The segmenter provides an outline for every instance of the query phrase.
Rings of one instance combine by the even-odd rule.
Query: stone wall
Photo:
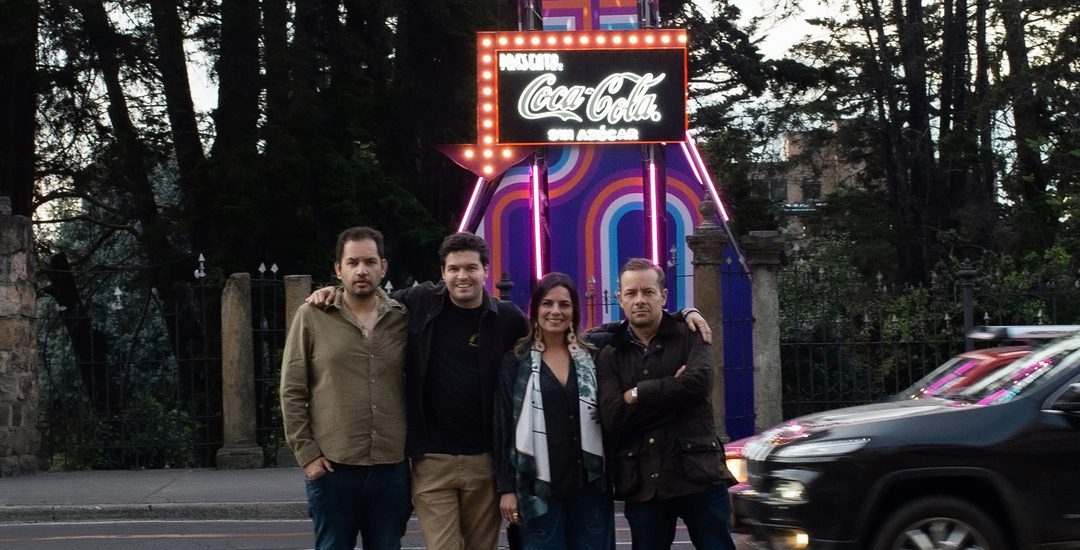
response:
[[[36,341],[34,328],[35,298],[33,283],[32,244],[31,220],[22,216],[12,216],[9,198],[0,196],[0,477],[30,473],[37,469],[40,436],[37,427],[38,381],[36,366]]]

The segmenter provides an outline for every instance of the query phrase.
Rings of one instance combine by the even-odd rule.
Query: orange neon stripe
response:
[[[600,204],[605,203],[608,196],[626,187],[640,185],[639,178],[629,177],[615,181],[599,193],[592,203],[586,217],[585,241],[586,251],[586,281],[591,277],[597,277],[593,261],[596,253],[595,228],[599,218],[597,215]],[[695,224],[701,224],[700,215],[696,207],[700,203],[700,199],[686,183],[678,179],[669,178],[668,183],[683,192],[690,200],[692,208],[691,216]]]
[[[528,200],[529,194],[528,189],[514,191],[507,193],[497,201],[492,212],[492,235],[488,245],[492,248],[491,269],[491,274],[488,274],[496,280],[501,277],[503,260],[502,262],[502,223],[500,223],[503,211],[513,202],[517,200]]]
[[[586,146],[579,146],[582,150],[581,158],[579,158],[578,164],[563,184],[561,184],[550,191],[550,199],[554,200],[571,191],[581,180],[591,165],[596,152],[596,147],[591,145]]]
[[[594,267],[594,263],[596,243],[594,232],[597,221],[597,212],[601,204],[606,202],[607,197],[616,192],[626,187],[634,185],[640,185],[640,178],[631,177],[627,177],[614,182],[603,189],[592,202],[586,216],[586,223],[585,238],[586,252],[585,256],[586,260],[586,282],[591,277],[596,277],[596,273]]]

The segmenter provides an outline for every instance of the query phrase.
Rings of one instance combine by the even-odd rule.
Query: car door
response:
[[[1037,457],[1031,467],[1042,471],[1032,473],[1038,485],[1036,489],[1039,495],[1036,507],[1039,511],[1035,521],[1042,524],[1035,529],[1043,543],[1075,542],[1080,543],[1080,376],[1075,376],[1051,397],[1043,409],[1036,431],[1029,441],[1036,447],[1031,450]]]

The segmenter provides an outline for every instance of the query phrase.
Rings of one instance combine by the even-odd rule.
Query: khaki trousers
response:
[[[492,550],[496,548],[501,522],[494,488],[493,469],[490,453],[478,455],[427,454],[412,462],[412,483],[413,501],[426,547],[432,550]]]

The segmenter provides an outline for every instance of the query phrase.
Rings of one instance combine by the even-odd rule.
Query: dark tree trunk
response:
[[[191,342],[202,338],[203,331],[198,319],[201,313],[191,306],[185,281],[189,279],[194,262],[186,263],[190,256],[177,250],[168,239],[172,229],[160,215],[145,164],[147,152],[132,122],[121,80],[121,66],[117,53],[120,40],[112,27],[102,1],[73,0],[73,4],[82,16],[86,38],[96,58],[107,91],[108,105],[107,110],[114,134],[121,167],[118,175],[119,185],[124,191],[131,217],[139,222],[140,230],[136,237],[140,250],[152,269],[147,270],[145,286],[159,289],[165,311],[178,313],[177,323],[168,323],[170,339],[179,355],[189,347]],[[187,373],[188,362],[180,360],[180,380],[206,377],[206,373]],[[184,402],[193,402],[190,395],[184,395]],[[192,390],[191,386],[182,385],[183,391]]]
[[[13,214],[27,216],[32,214],[35,166],[36,57],[38,20],[38,2],[30,0],[9,0],[0,3],[0,196],[10,197]]]
[[[256,156],[258,135],[257,128],[259,113],[259,54],[258,45],[260,26],[259,8],[257,0],[232,0],[221,5],[221,40],[220,55],[215,67],[219,83],[218,94],[218,105],[214,115],[216,127],[216,137],[212,153],[215,161],[236,160],[249,160]]]
[[[263,0],[262,5],[266,103],[266,156],[271,162],[284,154],[288,147],[286,142],[290,99],[288,35],[288,8],[286,0]]]
[[[992,109],[990,99],[990,89],[989,76],[991,63],[987,38],[987,20],[989,8],[989,0],[976,0],[976,14],[975,48],[976,56],[974,86],[974,93],[972,99],[972,108],[969,112],[971,123],[970,127],[977,140],[977,163],[976,176],[971,181],[967,192],[970,202],[971,209],[977,217],[979,225],[976,232],[985,248],[990,245],[993,225],[995,217],[996,173],[993,160]]]
[[[901,176],[905,181],[905,192],[901,194],[902,202],[902,214],[910,236],[902,241],[899,276],[903,282],[916,283],[923,281],[926,277],[927,227],[935,224],[928,193],[933,184],[931,178],[934,168],[933,145],[930,134],[926,63],[925,25],[921,0],[907,0],[902,6],[900,0],[894,0],[894,16],[899,32],[901,62],[904,69],[904,87],[908,103],[907,114],[907,125],[902,134],[902,153],[906,160],[907,173]]]
[[[117,54],[120,39],[112,28],[102,1],[74,0],[74,4],[83,18],[86,37],[95,54],[107,92],[108,105],[107,110],[116,141],[122,173],[122,185],[127,192],[132,204],[132,216],[142,224],[143,234],[152,263],[166,259],[171,248],[166,239],[166,233],[160,224],[154,193],[148,177],[145,165],[146,151],[132,122],[120,75],[121,67]]]
[[[105,333],[95,328],[92,315],[81,296],[72,267],[64,254],[57,254],[51,258],[44,272],[51,284],[42,290],[52,297],[61,308],[60,315],[66,331],[71,341],[80,375],[91,407],[96,414],[103,416],[118,412],[123,393],[110,375],[108,367],[108,340]]]
[[[939,91],[939,137],[938,141],[941,191],[936,194],[944,207],[940,213],[944,229],[966,229],[965,236],[979,234],[979,229],[975,227],[960,227],[965,222],[960,213],[969,209],[967,190],[970,181],[977,177],[976,140],[968,110],[970,99],[970,74],[967,51],[969,40],[967,0],[948,0],[945,4],[942,37],[941,81]]]
[[[320,0],[296,0],[294,33],[291,45],[292,77],[297,93],[296,99],[305,99],[311,102],[324,83],[322,76],[324,72],[324,59],[325,45],[321,35],[321,17],[322,13]]]
[[[918,201],[912,175],[909,136],[904,134],[904,115],[900,105],[898,78],[894,74],[898,64],[893,55],[893,46],[889,43],[884,12],[879,0],[866,0],[859,4],[865,24],[864,31],[874,46],[879,80],[874,92],[881,137],[880,149],[884,166],[889,203],[892,210],[897,213],[902,226],[894,232],[898,274],[902,281],[915,282],[925,276],[923,254],[922,221],[920,213],[914,206]],[[902,6],[898,0],[894,0],[892,8],[894,23],[901,29],[906,29]],[[902,57],[900,62],[906,65],[910,61]],[[902,30],[901,41],[905,40]]]
[[[211,233],[217,239],[209,255],[215,264],[230,270],[247,270],[255,266],[260,255],[259,242],[261,213],[259,207],[266,190],[258,185],[259,164],[258,147],[259,94],[261,88],[259,63],[260,12],[257,0],[230,0],[221,4],[220,52],[215,67],[218,83],[218,105],[213,115],[216,131],[211,157],[215,220]]]
[[[1017,0],[1004,0],[1000,8],[1005,34],[1005,52],[1009,63],[1010,71],[1007,81],[1014,121],[1014,141],[1017,156],[1013,176],[1020,200],[1018,207],[1016,229],[1018,246],[1028,250],[1042,250],[1054,244],[1058,223],[1056,214],[1047,194],[1048,180],[1037,145],[1045,136],[1042,130],[1046,114],[1044,102],[1037,95],[1032,78],[1028,57],[1022,3]]]
[[[179,173],[181,196],[194,250],[205,251],[212,239],[209,235],[211,210],[204,206],[212,203],[212,196],[205,180],[205,158],[197,126],[187,70],[183,31],[175,0],[151,0],[152,19],[157,48],[157,60],[166,100],[166,108],[170,123]]]

